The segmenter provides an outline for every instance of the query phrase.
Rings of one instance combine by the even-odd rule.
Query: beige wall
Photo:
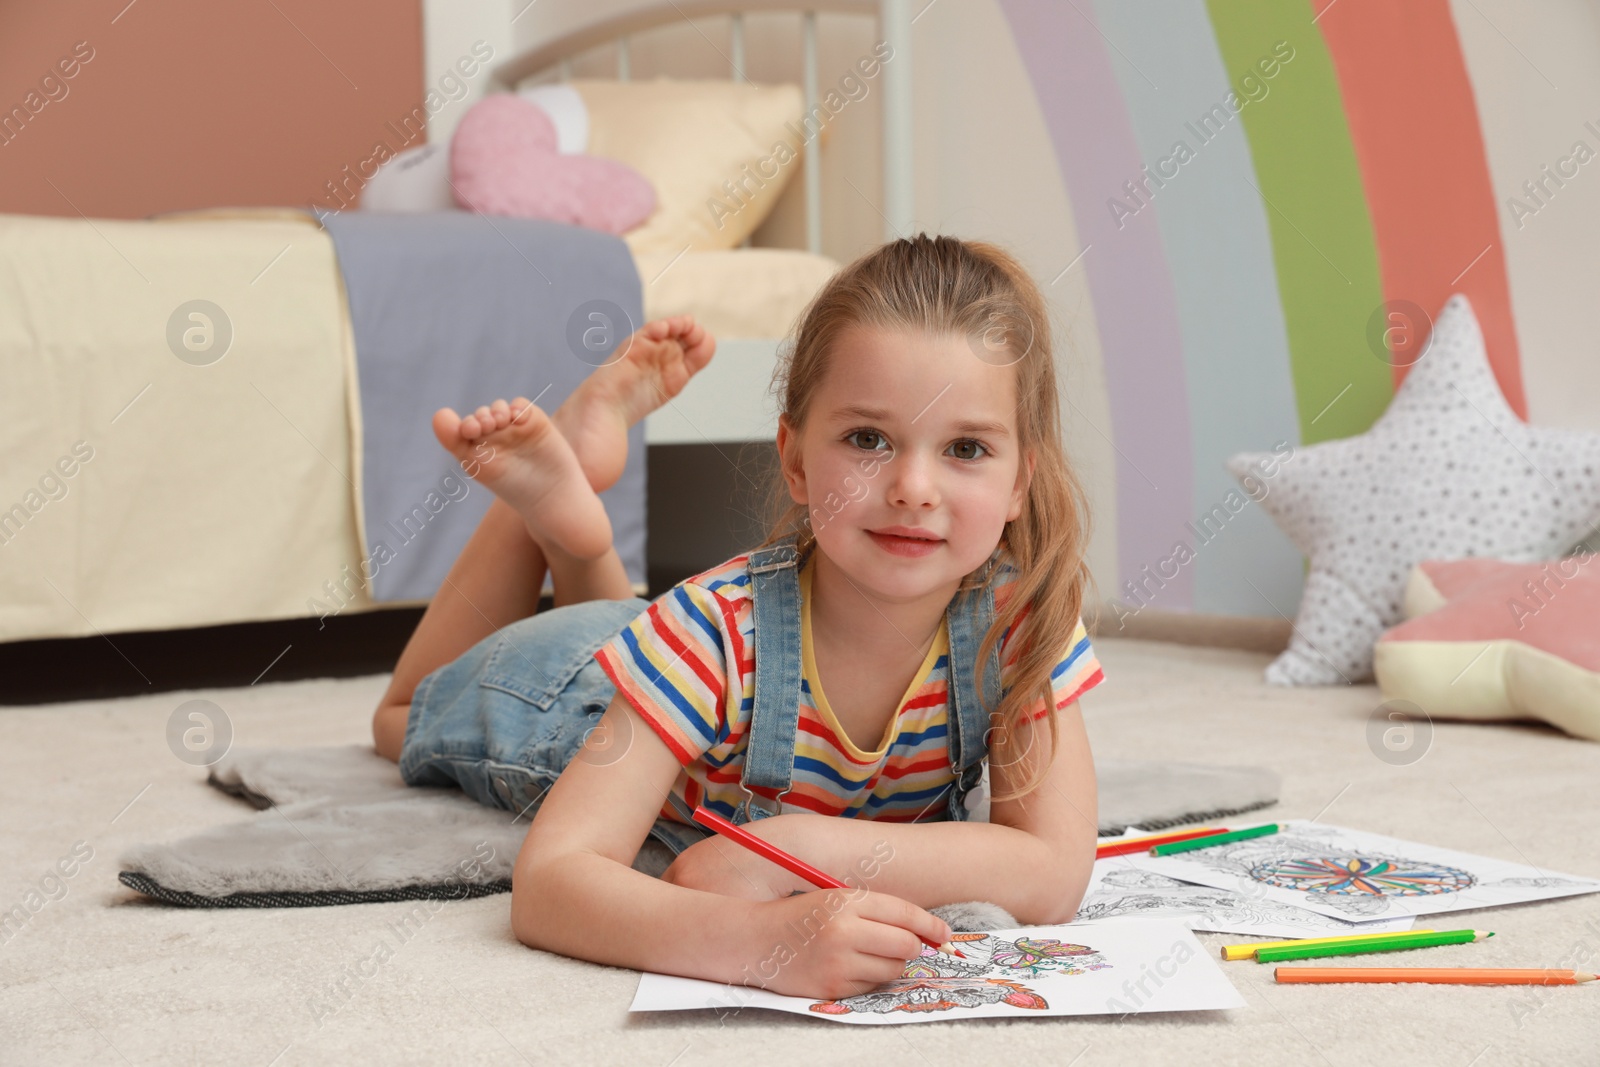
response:
[[[1467,68],[1475,88],[1491,178],[1496,194],[1531,423],[1600,431],[1600,342],[1588,322],[1600,276],[1600,162],[1588,162],[1533,215],[1517,218],[1509,204],[1513,197],[1532,205],[1522,187],[1583,141],[1593,151],[1599,147],[1600,95],[1600,9],[1590,0],[1477,0],[1451,0]],[[1512,34],[1520,49],[1500,33],[1502,29]]]

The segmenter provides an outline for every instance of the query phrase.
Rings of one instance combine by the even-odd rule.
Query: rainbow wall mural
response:
[[[1495,193],[1473,88],[1449,0],[1163,0],[1157,3],[999,1],[1044,117],[1071,204],[1098,328],[1116,450],[1116,588],[1105,594],[1166,609],[1257,615],[1292,614],[1298,602],[1301,557],[1255,506],[1228,517],[1226,537],[1196,521],[1239,490],[1222,465],[1230,454],[1307,444],[1361,433],[1384,411],[1426,335],[1428,320],[1454,291],[1467,294],[1479,316],[1495,372],[1514,409],[1526,419],[1527,404]],[[1180,540],[1196,550],[1182,566],[1171,559]]]

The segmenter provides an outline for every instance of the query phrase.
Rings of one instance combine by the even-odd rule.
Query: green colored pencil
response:
[[[1281,828],[1278,823],[1241,830],[1221,833],[1156,846],[1150,849],[1150,856],[1162,856],[1274,834],[1279,832]]]
[[[1493,936],[1492,932],[1465,929],[1463,930],[1414,933],[1399,933],[1387,938],[1372,938],[1357,942],[1262,949],[1256,951],[1255,958],[1259,964],[1340,955],[1360,954],[1475,942]]]

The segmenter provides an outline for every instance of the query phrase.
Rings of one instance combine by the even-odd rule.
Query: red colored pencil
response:
[[[1202,837],[1227,832],[1219,828],[1203,828],[1197,829],[1111,841],[1097,846],[1096,859],[1100,859],[1148,851],[1152,846]]]
[[[808,864],[707,808],[699,804],[692,814],[698,822],[788,870],[819,888],[852,889],[848,884]],[[928,938],[918,935],[923,942],[936,950],[964,958],[964,954],[949,944],[941,945]]]

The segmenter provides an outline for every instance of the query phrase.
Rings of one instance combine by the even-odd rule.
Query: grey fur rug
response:
[[[528,829],[528,819],[477,804],[458,790],[407,787],[395,766],[364,745],[301,748],[262,748],[232,752],[212,768],[207,782],[262,809],[248,820],[218,826],[171,843],[149,843],[129,849],[119,858],[121,882],[167,905],[208,907],[275,907],[362,903],[414,899],[459,899],[509,891],[512,866]],[[1133,825],[1151,830],[1255,810],[1277,802],[1279,779],[1270,769],[1134,761],[1097,761],[1101,834],[1116,834]],[[993,903],[973,902],[934,909],[958,931],[1014,927],[1012,917]],[[672,860],[671,851],[650,837],[632,866],[657,877]]]

